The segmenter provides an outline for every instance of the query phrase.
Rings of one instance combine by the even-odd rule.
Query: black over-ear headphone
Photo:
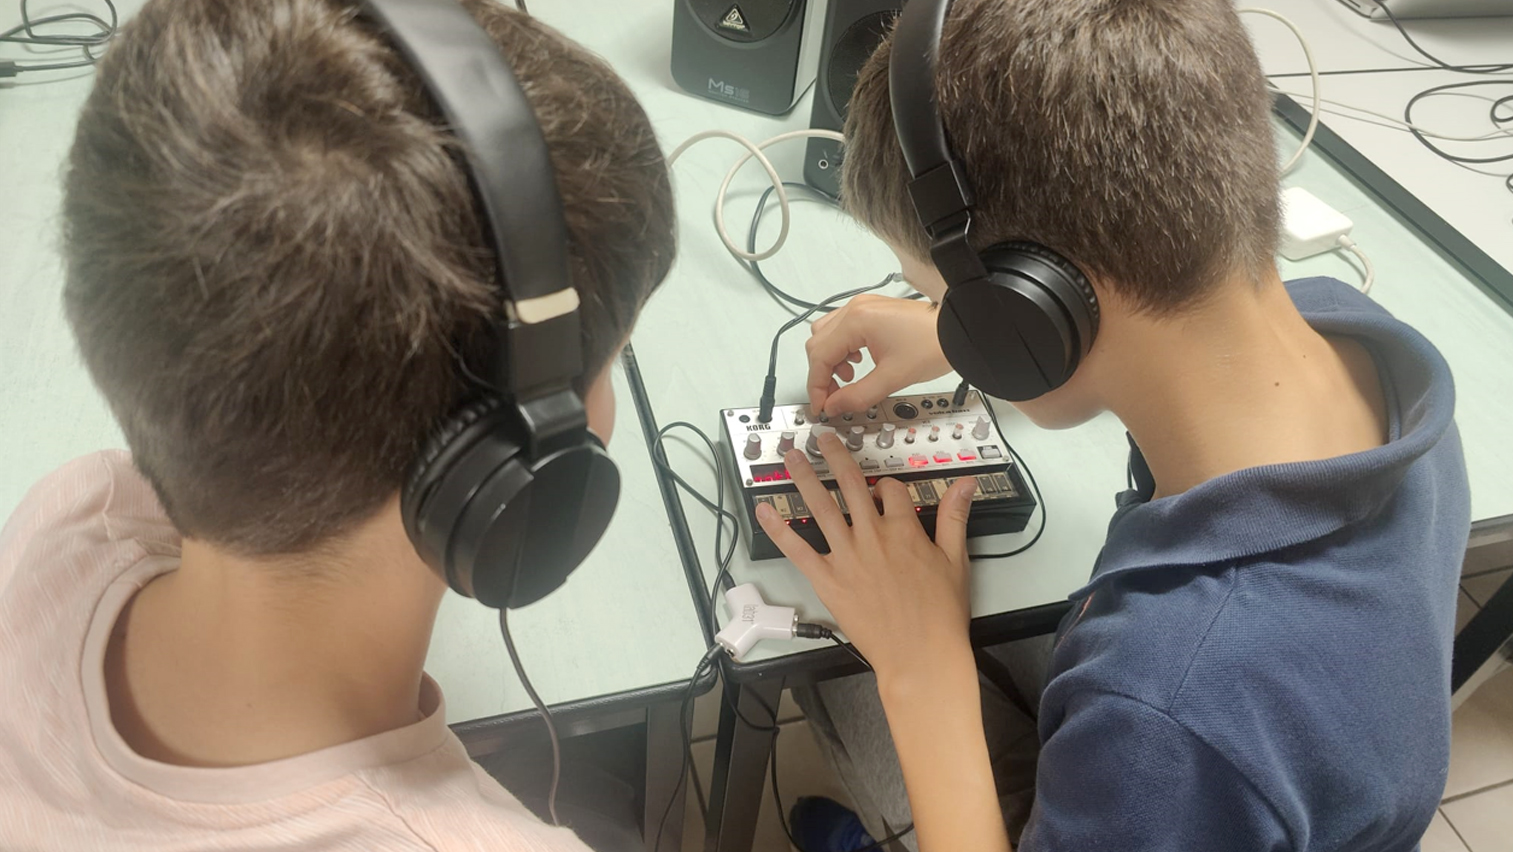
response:
[[[400,496],[405,529],[418,552],[455,590],[496,608],[526,606],[557,588],[600,539],[611,518],[620,487],[617,469],[587,425],[585,408],[572,383],[583,373],[577,294],[570,281],[567,231],[545,140],[531,108],[498,46],[456,0],[364,0],[363,10],[415,70],[458,142],[497,262],[497,284],[504,312],[494,323],[494,352],[484,372],[490,393],[465,404],[443,421],[418,457]]]
[[[889,87],[895,129],[911,178],[909,189],[916,211],[931,239],[931,257],[948,285],[937,319],[938,336],[949,363],[964,379],[991,395],[1013,401],[1034,399],[1066,383],[1090,349],[1099,327],[1099,304],[1089,281],[1074,264],[1046,246],[1026,241],[1005,242],[976,253],[969,244],[974,198],[965,166],[951,151],[935,97],[935,74],[942,32],[950,0],[910,0],[897,23],[890,56]]]

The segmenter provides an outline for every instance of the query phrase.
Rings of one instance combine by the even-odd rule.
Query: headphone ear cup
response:
[[[1074,264],[1047,248],[1036,243],[1014,242],[990,248],[981,255],[987,277],[951,284],[941,304],[937,329],[942,348],[950,363],[965,379],[991,395],[1012,401],[1032,400],[1068,382],[1091,347],[1098,328],[1099,309],[1094,289]]]
[[[989,271],[1007,270],[1013,267],[1022,267],[1025,258],[1037,260],[1055,274],[1040,275],[1040,283],[1064,305],[1078,334],[1078,346],[1074,347],[1083,357],[1087,354],[1097,334],[1101,318],[1101,307],[1094,288],[1085,274],[1071,261],[1052,249],[1038,243],[1026,241],[1014,241],[991,248],[982,256]]]
[[[611,520],[619,492],[619,472],[596,436],[584,430],[589,438],[535,460],[528,459],[512,435],[509,411],[496,397],[465,404],[437,430],[426,445],[401,496],[401,510],[409,537],[423,559],[456,591],[495,608],[524,606],[558,588],[596,545]]]
[[[485,481],[459,524],[452,572],[458,588],[490,607],[519,607],[533,603],[561,586],[600,541],[612,518],[621,485],[617,467],[596,440],[573,446],[537,461],[528,471],[520,462],[512,466],[519,470],[503,471]]]
[[[424,560],[444,576],[442,561],[445,553],[432,548],[422,522],[422,514],[427,498],[466,445],[458,440],[462,434],[499,409],[502,403],[498,397],[486,396],[465,403],[436,427],[426,439],[401,490],[401,516],[408,536]]]
[[[991,277],[951,286],[940,304],[937,331],[942,349],[952,367],[967,381],[990,395],[1011,401],[1024,401],[1038,397],[1063,384],[1074,368],[1068,343],[1072,331],[1055,304],[1037,288],[1022,288],[1017,280],[1003,282]]]

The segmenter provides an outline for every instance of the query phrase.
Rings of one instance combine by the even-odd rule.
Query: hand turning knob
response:
[[[853,451],[862,449],[865,429],[861,426],[852,426],[849,431],[846,441],[847,448]]]
[[[779,454],[785,454],[794,448],[796,435],[794,431],[785,431],[780,434],[780,439],[777,448]]]
[[[762,440],[759,434],[753,433],[748,435],[743,454],[748,460],[754,460],[759,458],[762,454]]]
[[[881,428],[876,441],[877,448],[886,449],[893,446],[895,437],[896,425],[889,423],[884,423]]]
[[[814,456],[818,456],[822,455],[820,447],[818,442],[821,435],[834,432],[834,428],[817,425],[812,427],[806,444],[806,449],[808,453]]]

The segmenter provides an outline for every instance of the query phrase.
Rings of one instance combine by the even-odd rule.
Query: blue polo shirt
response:
[[[1179,495],[1152,501],[1148,474],[1119,500],[1104,549],[1060,629],[1039,716],[1042,745],[1034,810],[1021,840],[1020,852],[1203,852],[1287,850],[1358,852],[1414,851],[1435,812],[1447,777],[1450,731],[1449,670],[1458,579],[1469,531],[1469,493],[1448,367],[1430,342],[1352,288],[1330,278],[1290,282],[1292,300],[1320,333],[1356,338],[1370,351],[1380,374],[1390,419],[1389,442],[1380,448],[1323,461],[1263,466],[1221,476]],[[1136,450],[1131,467],[1144,473]]]

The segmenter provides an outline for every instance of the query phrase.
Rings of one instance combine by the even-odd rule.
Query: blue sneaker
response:
[[[789,817],[793,840],[797,841],[800,852],[851,852],[875,845],[874,841],[861,822],[857,814],[834,800],[824,797],[800,797],[791,809]]]

